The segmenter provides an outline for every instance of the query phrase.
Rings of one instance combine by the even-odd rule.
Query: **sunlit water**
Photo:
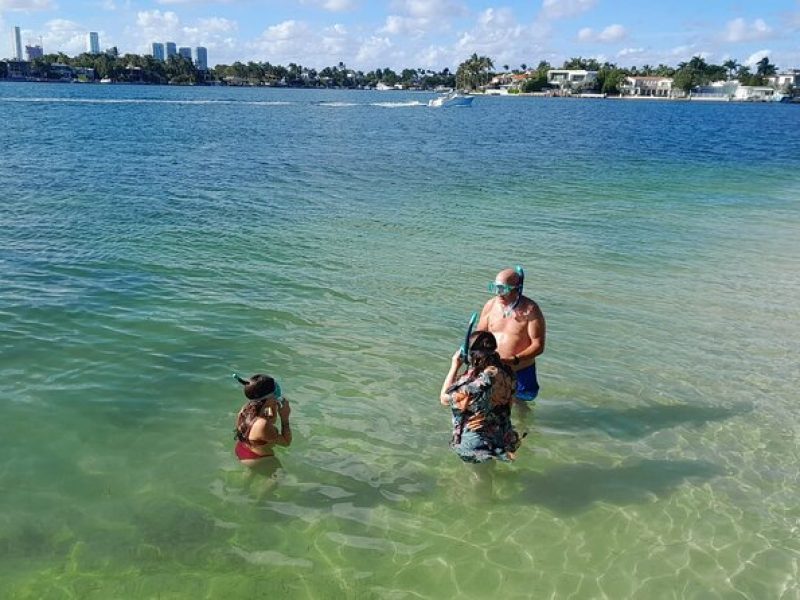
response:
[[[800,106],[479,98],[467,109],[429,109],[426,94],[402,93],[2,84],[0,88],[0,269],[0,596],[26,598],[643,598],[798,598],[800,594],[800,432],[798,410],[800,375]],[[450,358],[495,271],[519,263],[527,269],[526,291],[540,302],[548,321],[548,348],[539,361],[542,392],[532,415],[515,415],[519,427],[530,432],[516,464],[500,464],[480,481],[448,450],[449,416],[436,397]],[[249,477],[232,455],[232,421],[243,400],[230,372],[275,374],[293,403],[294,443],[271,476]]]

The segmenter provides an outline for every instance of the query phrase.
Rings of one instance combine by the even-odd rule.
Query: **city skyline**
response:
[[[540,0],[532,3],[515,0],[492,6],[472,0],[398,0],[374,3],[352,0],[300,0],[283,2],[231,0],[103,0],[76,8],[49,0],[0,0],[0,27],[9,32],[20,25],[23,45],[34,39],[47,51],[76,55],[86,50],[88,32],[98,32],[104,49],[115,45],[121,53],[151,54],[154,40],[174,40],[178,47],[205,47],[212,60],[209,66],[249,60],[279,64],[295,63],[318,68],[341,62],[360,70],[388,67],[453,68],[474,52],[491,57],[497,69],[546,60],[556,65],[575,55],[627,66],[664,63],[673,65],[699,55],[716,64],[732,58],[749,65],[766,56],[782,70],[800,65],[800,49],[795,41],[800,30],[800,0],[765,0],[753,8],[735,2],[697,3],[679,0],[668,6],[644,6],[631,1],[593,0]],[[10,43],[1,56],[12,57],[13,49]]]

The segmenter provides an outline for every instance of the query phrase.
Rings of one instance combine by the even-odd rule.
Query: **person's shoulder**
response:
[[[539,305],[536,301],[529,297],[523,295],[522,299],[523,308],[528,312],[535,316],[542,315],[541,309]]]

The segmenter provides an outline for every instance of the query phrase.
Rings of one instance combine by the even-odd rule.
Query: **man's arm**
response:
[[[532,302],[533,305],[530,318],[528,322],[527,329],[528,335],[531,342],[528,347],[524,349],[516,355],[520,363],[521,362],[531,361],[537,356],[543,353],[545,348],[546,332],[546,323],[542,312],[536,303]]]

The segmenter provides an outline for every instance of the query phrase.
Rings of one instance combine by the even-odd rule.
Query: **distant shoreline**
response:
[[[223,83],[208,84],[200,83],[184,84],[180,83],[120,82],[43,80],[1,78],[0,83],[50,84],[84,86],[166,87],[173,88],[210,88],[255,89],[310,90],[329,91],[333,90],[350,91],[378,92],[389,95],[399,92],[409,93],[440,94],[440,91],[423,89],[385,90],[378,90],[371,88],[280,86],[231,85]],[[577,100],[607,100],[669,102],[706,102],[745,104],[800,104],[800,98],[784,102],[769,100],[760,100],[697,96],[689,97],[643,96],[632,95],[586,94],[562,95],[537,92],[522,92],[511,94],[476,93],[470,91],[469,95],[477,97],[506,98],[535,98]]]

